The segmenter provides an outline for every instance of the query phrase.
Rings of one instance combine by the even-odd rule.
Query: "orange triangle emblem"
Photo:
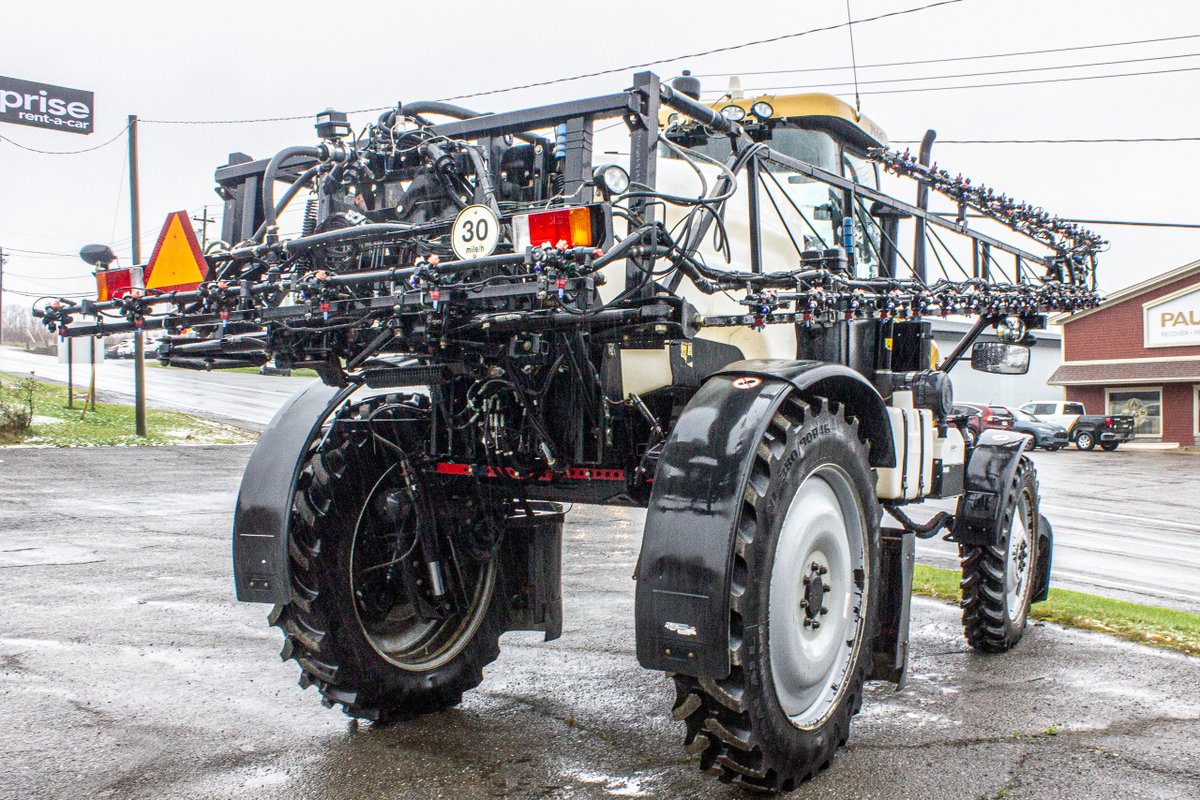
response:
[[[208,271],[207,264],[185,210],[169,213],[145,272],[145,290],[159,293],[194,290],[206,279]]]

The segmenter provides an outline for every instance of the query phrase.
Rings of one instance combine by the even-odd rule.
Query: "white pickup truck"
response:
[[[1069,438],[1079,450],[1093,450],[1098,443],[1105,451],[1116,450],[1120,443],[1133,440],[1136,421],[1132,415],[1088,415],[1082,403],[1059,400],[1031,401],[1019,409],[1039,421],[1057,424],[1067,429]]]

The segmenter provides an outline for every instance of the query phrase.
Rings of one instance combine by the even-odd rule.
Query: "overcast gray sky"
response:
[[[665,58],[845,21],[845,0],[740,3],[607,0],[603,3],[486,2],[342,4],[304,0],[277,2],[134,3],[113,1],[8,3],[0,33],[0,74],[96,92],[96,133],[87,137],[0,123],[0,135],[33,148],[67,150],[97,145],[119,133],[131,112],[146,120],[222,120],[313,114],[328,106],[350,110],[416,99],[441,98]],[[1157,137],[1200,136],[1200,41],[1196,39],[1005,58],[861,69],[863,111],[897,139],[917,139],[929,127],[943,139]],[[1194,198],[1200,142],[1120,144],[940,145],[934,152],[940,165],[1069,217],[1200,222]],[[1200,3],[1173,1],[967,0],[956,4],[854,27],[859,65],[1070,47],[1200,33]],[[23,254],[14,248],[69,254],[86,242],[109,242],[126,257],[130,238],[124,140],[83,155],[38,155],[0,141],[0,243],[10,254],[4,286],[19,291],[84,291],[93,287],[86,267],[76,257]],[[141,124],[142,241],[145,259],[167,212],[179,209],[220,211],[211,172],[235,149],[263,158],[284,146],[313,141],[311,119],[251,124]],[[700,74],[741,73],[747,89],[849,81],[849,69],[754,76],[751,72],[841,67],[851,60],[845,29],[653,67],[666,78],[686,68]],[[1101,288],[1109,292],[1200,257],[1200,231],[1102,227],[1113,247],[1101,259]],[[630,72],[464,101],[483,110],[499,110],[622,90],[631,80]],[[1026,81],[1148,71],[1160,74],[991,88],[873,94],[869,90]],[[929,0],[851,0],[855,18],[922,5]],[[973,73],[1114,61],[1127,63],[988,76]],[[895,84],[865,82],[929,76],[942,79]],[[727,77],[705,78],[705,88],[724,88]],[[832,90],[853,102],[853,92]]]

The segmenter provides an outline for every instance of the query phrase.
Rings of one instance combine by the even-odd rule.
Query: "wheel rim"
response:
[[[1087,448],[1091,446],[1092,442],[1092,437],[1088,434],[1080,434],[1079,441],[1082,447]]]
[[[865,628],[865,602],[869,589],[865,564],[867,526],[859,499],[846,473],[832,465],[824,465],[806,477],[794,495],[779,532],[770,580],[768,641],[773,682],[779,705],[795,727],[812,730],[822,725],[838,704],[859,651]]]
[[[412,599],[399,587],[387,584],[386,576],[407,542],[415,538],[415,526],[421,524],[414,510],[397,531],[378,513],[376,499],[395,484],[400,475],[396,464],[389,468],[376,482],[359,512],[351,546],[349,578],[356,618],[365,639],[380,656],[397,667],[412,671],[425,671],[439,668],[457,656],[476,634],[489,605],[495,583],[495,560],[480,565],[469,559],[460,559],[471,572],[464,580],[470,600],[464,611],[450,613],[444,620],[421,620]]]
[[[1028,498],[1023,492],[1014,511],[1012,526],[1010,531],[1007,552],[1007,565],[1005,576],[1006,600],[1010,618],[1019,625],[1026,612],[1025,596],[1029,587],[1029,581],[1032,568],[1033,543],[1030,528],[1026,521],[1026,514],[1029,503]]]

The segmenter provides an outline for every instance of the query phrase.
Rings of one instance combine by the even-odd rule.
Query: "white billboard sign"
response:
[[[1148,302],[1143,306],[1144,320],[1144,343],[1146,347],[1200,346],[1200,285]]]
[[[92,337],[66,338],[60,337],[58,341],[58,363],[65,364],[69,362],[77,364],[90,364],[94,353],[95,363],[102,363],[105,356],[103,342]]]

